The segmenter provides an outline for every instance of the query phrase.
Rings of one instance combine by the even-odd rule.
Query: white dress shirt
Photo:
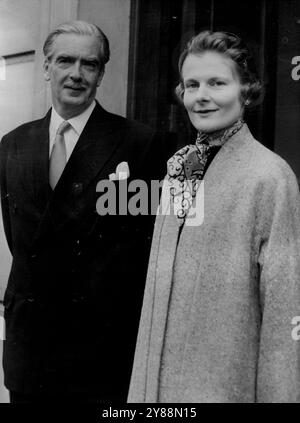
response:
[[[88,108],[82,113],[72,118],[67,120],[71,126],[64,132],[64,136],[66,147],[67,161],[68,161],[83,130],[96,104],[95,99]],[[57,131],[60,125],[64,120],[56,111],[52,105],[50,122],[49,129],[49,158],[54,144]]]

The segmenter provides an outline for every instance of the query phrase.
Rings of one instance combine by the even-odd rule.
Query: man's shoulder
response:
[[[45,122],[45,118],[41,118],[41,119],[34,120],[29,122],[27,122],[15,128],[3,136],[3,140],[8,139],[15,138],[13,139],[20,138],[18,137],[24,138],[24,136],[29,135],[33,132],[34,132],[40,129],[44,123]]]
[[[149,126],[143,123],[137,121],[111,112],[105,111],[107,117],[109,121],[115,124],[119,125],[119,128],[122,128],[131,132],[137,132],[141,134],[150,135],[154,134],[155,130]]]

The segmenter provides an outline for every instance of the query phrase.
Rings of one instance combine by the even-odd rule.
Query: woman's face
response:
[[[200,55],[189,54],[182,65],[182,76],[184,87],[184,94],[183,98],[184,104],[192,124],[199,131],[210,132],[228,127],[242,116],[243,112],[243,107],[241,101],[241,92],[242,86],[235,68],[235,64],[231,59],[220,53],[208,51]]]

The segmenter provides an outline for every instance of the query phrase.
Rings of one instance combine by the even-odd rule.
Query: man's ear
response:
[[[97,83],[97,87],[99,87],[101,83],[102,79],[104,75],[104,68],[100,73],[98,77]]]
[[[43,65],[44,73],[44,78],[46,81],[50,81],[51,77],[50,79],[49,65],[50,66],[49,60],[50,59],[46,58]]]

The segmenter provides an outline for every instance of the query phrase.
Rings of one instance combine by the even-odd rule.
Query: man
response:
[[[8,244],[13,257],[12,267],[4,299],[6,327],[3,361],[6,387],[10,390],[11,402],[21,402],[75,400],[90,402],[103,401],[126,401],[151,239],[153,219],[148,216],[112,215],[102,216],[97,212],[96,204],[100,194],[96,192],[97,183],[112,176],[118,180],[118,169],[122,171],[122,178],[150,180],[163,178],[166,159],[152,130],[142,125],[107,112],[95,100],[96,91],[103,77],[105,65],[109,59],[109,46],[107,38],[97,26],[79,21],[61,25],[50,33],[44,45],[45,62],[44,67],[45,79],[50,82],[53,106],[44,118],[21,126],[4,137],[1,144],[1,194],[4,225]],[[122,181],[115,180],[116,193]]]

